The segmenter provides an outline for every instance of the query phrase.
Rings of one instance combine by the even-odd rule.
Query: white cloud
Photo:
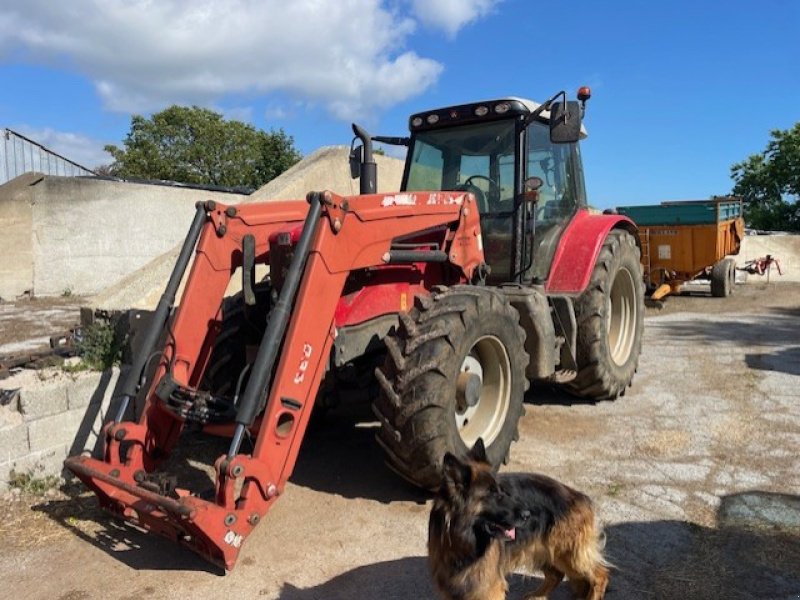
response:
[[[226,119],[241,121],[247,123],[251,123],[253,119],[253,108],[249,106],[237,106],[239,107],[234,107],[222,109],[216,109],[217,111],[222,113]]]
[[[144,112],[159,109],[170,103],[212,105],[229,94],[267,94],[272,92],[325,107],[342,120],[387,107],[421,93],[438,79],[443,65],[405,49],[405,44],[416,22],[381,0],[119,0],[24,1],[0,0],[0,56],[22,52],[27,59],[68,65],[91,77],[107,109],[123,112]],[[458,17],[447,21],[449,32],[457,22],[466,23],[484,13],[486,1],[472,2],[468,13],[445,11]],[[420,16],[437,23],[434,12],[418,10]]]
[[[412,0],[412,5],[417,17],[426,25],[444,30],[450,38],[454,37],[461,28],[489,14],[494,7],[503,0]]]
[[[112,158],[103,150],[105,142],[82,135],[68,132],[57,131],[51,128],[35,128],[24,125],[12,127],[12,129],[67,159],[90,169],[112,162]]]
[[[265,109],[264,114],[265,118],[270,121],[276,121],[283,120],[289,117],[290,114],[292,114],[290,110],[286,107],[274,104],[271,104]]]

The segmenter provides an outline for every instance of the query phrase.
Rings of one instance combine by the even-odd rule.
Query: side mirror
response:
[[[550,141],[555,144],[572,143],[578,142],[580,138],[581,126],[581,110],[579,101],[567,101],[566,103],[562,102],[552,103],[550,109]]]
[[[350,174],[352,179],[357,179],[360,175],[360,167],[362,162],[363,146],[359,145],[358,146],[352,147],[349,156],[349,160]]]
[[[543,180],[538,177],[534,176],[525,180],[524,187],[523,197],[525,201],[532,204],[537,204],[539,197],[539,190],[543,184]]]

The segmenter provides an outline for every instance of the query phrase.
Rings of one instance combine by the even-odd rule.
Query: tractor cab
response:
[[[563,229],[579,209],[586,207],[586,195],[578,139],[586,135],[580,123],[582,108],[575,102],[557,103],[551,100],[542,105],[523,99],[509,98],[443,108],[412,115],[409,122],[411,134],[402,186],[402,191],[462,190],[474,194],[480,207],[484,254],[491,271],[487,282],[540,282],[547,279],[554,254]],[[579,96],[583,103],[590,95],[583,87]],[[557,114],[551,123],[551,110]]]

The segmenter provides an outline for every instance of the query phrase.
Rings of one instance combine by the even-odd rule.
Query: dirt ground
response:
[[[82,297],[66,296],[50,298],[24,298],[11,302],[0,302],[0,355],[24,353],[48,348],[51,336],[64,333],[80,322],[80,307],[84,301]]]
[[[639,372],[627,394],[614,402],[582,403],[554,389],[536,387],[530,393],[507,471],[543,471],[592,495],[607,534],[607,554],[615,567],[607,599],[800,599],[800,292],[800,284],[747,284],[726,300],[699,295],[668,298],[661,309],[649,308]],[[93,497],[74,486],[37,496],[29,493],[8,494],[0,504],[0,575],[6,597],[76,600],[86,598],[260,598],[285,600],[434,598],[424,554],[430,498],[406,485],[383,466],[380,452],[373,440],[374,424],[343,411],[325,415],[307,434],[296,469],[284,495],[245,544],[236,569],[224,576],[189,552],[109,518],[97,509]],[[212,456],[225,450],[225,442],[194,438],[180,463],[202,480],[204,474],[190,458],[197,451]],[[512,575],[510,599],[519,600],[539,583],[540,575]],[[557,600],[572,597],[564,584],[555,593]]]

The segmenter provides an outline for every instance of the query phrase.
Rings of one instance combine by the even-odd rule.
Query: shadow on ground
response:
[[[767,353],[749,353],[745,355],[745,362],[749,368],[760,370],[786,373],[792,375],[800,375],[800,346],[790,347]]]
[[[569,393],[557,385],[540,382],[533,382],[525,397],[525,403],[534,406],[542,406],[546,405],[563,406],[596,405],[613,400],[598,400],[590,398],[582,398]],[[629,388],[620,395],[624,396],[628,392]]]
[[[707,600],[719,598],[742,600],[791,599],[800,594],[800,528],[794,531],[757,518],[784,510],[793,519],[800,514],[800,498],[793,496],[755,492],[723,497],[718,528],[710,528],[679,521],[631,522],[608,527],[606,553],[615,566],[606,598],[610,600],[653,599]],[[408,557],[359,567],[341,574],[322,584],[303,589],[286,582],[279,596],[280,600],[342,600],[356,598],[367,600],[385,600],[435,597],[425,557]],[[509,600],[521,600],[541,583],[541,578],[514,574],[509,577]],[[552,600],[565,600],[573,597],[567,583],[562,583],[552,596]],[[744,527],[741,520],[731,520],[730,515],[742,512],[743,505],[751,518]]]
[[[608,527],[606,554],[616,567],[607,598],[648,598],[694,600],[717,598],[740,600],[796,598],[800,591],[800,535],[770,528],[747,528],[722,524],[716,529],[678,521],[624,523]]]
[[[713,320],[701,320],[690,318],[665,322],[657,320],[650,323],[649,327],[658,327],[661,338],[667,340],[671,339],[690,340],[709,344],[720,343],[734,343],[742,345],[753,345],[776,346],[794,345],[800,337],[800,324],[793,309],[772,309],[777,314],[740,314],[735,322],[727,318],[724,322]]]
[[[679,521],[624,523],[607,528],[607,556],[617,566],[610,598],[679,598],[687,600],[715,598],[738,599],[762,599],[795,598],[800,592],[800,496],[765,492],[755,490],[722,497],[717,513],[717,527],[710,528]]]
[[[153,534],[144,533],[142,530],[113,517],[100,509],[96,497],[77,484],[69,484],[62,489],[69,497],[65,500],[49,501],[33,506],[32,510],[44,513],[51,519],[84,541],[102,550],[125,565],[137,570],[174,570],[203,571],[223,575],[222,570],[208,563],[187,549],[177,548],[175,543]],[[92,522],[91,526],[87,528],[81,523]]]
[[[374,424],[364,420],[363,415],[343,411],[344,414],[332,412],[316,418],[307,433],[291,480],[293,484],[349,498],[365,498],[387,503],[400,500],[424,503],[430,498],[427,493],[413,487],[390,471],[383,462],[383,455],[374,440]],[[204,571],[220,573],[219,569],[201,559],[188,549],[177,548],[176,544],[127,524],[100,509],[96,498],[74,479],[62,488],[68,499],[43,502],[32,509],[41,512],[85,541],[106,552],[114,558],[135,569]],[[163,470],[176,476],[178,486],[207,497],[214,487],[213,462],[228,450],[229,440],[186,430]],[[246,439],[241,450],[247,454],[252,451],[252,443]],[[89,528],[79,526],[80,520],[93,522]]]
[[[369,410],[369,406],[337,409],[314,420],[303,442],[295,469],[290,480],[294,484],[348,498],[365,498],[385,503],[395,501],[410,501],[424,503],[430,496],[403,480],[386,466],[383,452],[374,439],[378,426]]]
[[[322,584],[308,588],[299,588],[289,583],[285,583],[280,591],[279,600],[351,600],[355,598],[362,600],[387,600],[432,599],[437,598],[430,575],[426,556],[415,556],[372,564],[356,568],[341,574]],[[508,579],[510,587],[508,600],[521,600],[528,593],[537,588],[542,581],[541,577],[530,577],[516,574],[512,574]],[[566,585],[551,598],[555,600],[571,597]]]

